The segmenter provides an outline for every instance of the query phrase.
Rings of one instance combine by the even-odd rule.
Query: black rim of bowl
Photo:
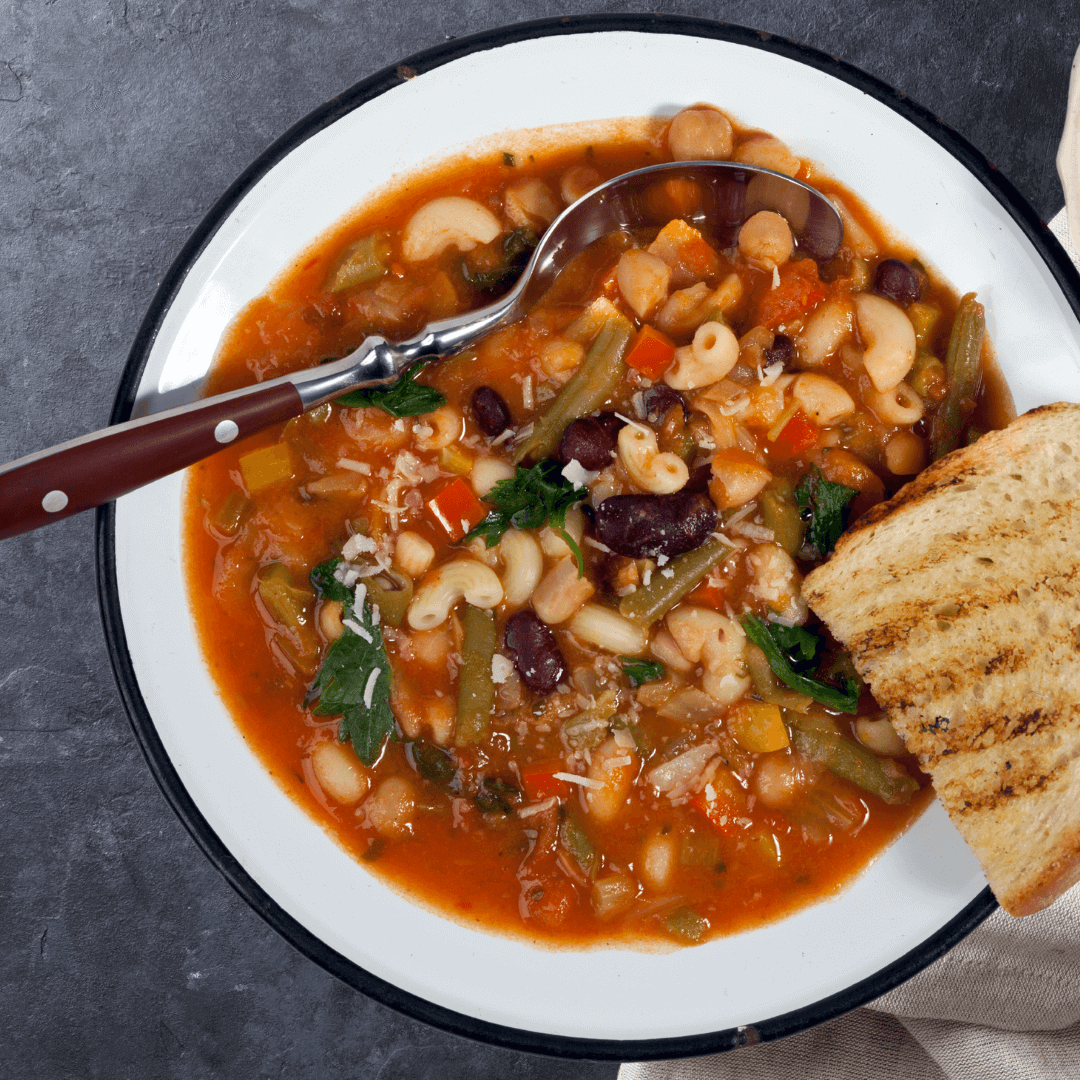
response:
[[[209,860],[256,913],[305,956],[347,984],[388,1007],[452,1033],[505,1048],[560,1057],[611,1061],[652,1060],[702,1055],[784,1037],[847,1012],[886,993],[947,952],[998,907],[988,887],[931,937],[870,977],[806,1007],[747,1026],[682,1037],[627,1040],[569,1037],[498,1025],[436,1005],[375,976],[339,954],[290,916],[254,881],[216,835],[190,797],[168,757],[140,691],[126,641],[116,577],[114,504],[98,509],[96,525],[98,591],[104,629],[119,690],[140,747],[165,798]],[[774,53],[829,74],[887,105],[948,150],[994,194],[1049,266],[1075,314],[1080,318],[1080,277],[1067,255],[1028,203],[981,153],[929,112],[890,86],[850,65],[797,42],[742,27],[688,17],[657,15],[590,15],[519,23],[455,40],[417,54],[358,83],[304,117],[258,157],[225,192],[194,231],[165,276],[138,331],[121,379],[109,423],[121,423],[130,417],[135,394],[159,328],[191,266],[238,203],[265,174],[305,140],[367,102],[407,80],[471,54],[537,38],[571,34],[631,31],[715,39]]]

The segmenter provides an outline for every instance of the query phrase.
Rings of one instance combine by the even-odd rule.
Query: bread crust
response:
[[[889,501],[873,508],[842,536],[830,561],[807,576],[802,591],[810,606],[851,653],[859,671],[906,744],[932,778],[939,798],[978,858],[1001,905],[1016,916],[1040,910],[1080,879],[1080,405],[1060,403],[1037,409],[930,466]]]

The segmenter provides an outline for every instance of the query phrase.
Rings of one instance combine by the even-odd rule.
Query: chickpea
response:
[[[890,472],[898,476],[909,476],[920,472],[926,463],[926,448],[922,439],[911,431],[902,430],[894,433],[885,445],[885,462]]]
[[[622,296],[640,318],[645,318],[667,298],[671,275],[671,268],[659,257],[640,250],[631,250],[622,254],[617,265],[616,278]]]
[[[569,205],[581,198],[600,183],[600,175],[596,169],[582,165],[569,167],[560,179],[560,193],[564,202]]]
[[[341,601],[329,600],[323,603],[319,613],[319,626],[325,638],[330,642],[336,641],[344,633],[343,616],[343,605]]]
[[[812,785],[813,781],[801,758],[784,750],[761,756],[757,761],[752,781],[753,791],[764,805],[771,809],[781,809],[790,805]]]
[[[801,166],[801,162],[783,142],[770,136],[753,136],[740,143],[733,155],[734,161],[769,169],[790,176],[796,176]]]
[[[400,838],[408,833],[416,807],[414,786],[404,778],[393,776],[383,780],[364,805],[368,821],[381,835],[391,838]]]
[[[668,144],[674,160],[724,160],[730,157],[733,146],[733,128],[725,116],[717,110],[709,108],[690,108],[682,111],[673,118],[668,130]]]
[[[554,338],[545,344],[541,350],[539,360],[541,367],[549,377],[561,383],[567,381],[583,360],[585,353],[585,347],[577,342],[559,338]]]
[[[745,258],[770,270],[788,262],[794,249],[794,242],[790,227],[782,215],[771,211],[759,211],[743,224],[739,234],[738,244],[740,252]]]

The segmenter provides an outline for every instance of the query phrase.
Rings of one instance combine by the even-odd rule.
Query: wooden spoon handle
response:
[[[302,413],[305,407],[294,383],[276,380],[273,385],[259,386],[111,427],[16,461],[0,469],[0,540],[98,506],[206,457],[227,444]]]

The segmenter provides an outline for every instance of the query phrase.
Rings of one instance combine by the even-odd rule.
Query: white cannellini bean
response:
[[[719,635],[728,629],[730,620],[713,608],[685,603],[674,608],[666,617],[665,624],[667,629],[683,657],[692,664],[698,664],[702,658],[702,651],[708,641],[714,639],[719,640]]]
[[[585,792],[586,804],[589,812],[598,822],[610,822],[622,811],[630,794],[633,781],[639,766],[639,759],[634,749],[620,746],[613,737],[609,737],[602,745],[592,752],[587,774],[588,779],[602,783],[602,788],[587,788]],[[612,761],[624,762],[613,766]]]
[[[320,743],[312,750],[310,760],[315,777],[325,794],[336,802],[345,805],[356,803],[367,794],[371,782],[369,773],[351,749],[335,740]]]
[[[904,743],[887,718],[872,719],[867,717],[859,717],[855,722],[855,732],[860,741],[870,750],[880,755],[895,756],[904,754],[906,750]]]
[[[395,546],[394,561],[398,568],[414,579],[420,576],[428,570],[433,562],[435,551],[431,543],[417,533],[410,531],[404,531],[398,535]]]
[[[538,617],[550,626],[564,622],[582,607],[595,590],[588,577],[579,574],[576,560],[570,555],[556,564],[545,576],[535,590],[532,597],[532,606]]]
[[[638,876],[645,887],[656,892],[664,892],[670,888],[675,869],[678,862],[678,836],[674,832],[666,834],[655,833],[643,842],[637,862]]]
[[[804,372],[797,377],[792,388],[793,399],[798,402],[803,412],[820,427],[828,427],[855,411],[855,402],[849,393],[838,383],[828,376],[814,372]]]
[[[897,426],[910,427],[922,419],[925,409],[922,399],[910,385],[902,381],[884,393],[873,390],[867,391],[864,395],[864,400],[883,422]]]
[[[607,651],[620,655],[641,655],[647,648],[647,637],[643,629],[611,607],[596,603],[587,603],[574,614],[568,629],[579,637]]]
[[[844,233],[843,242],[856,256],[865,259],[870,259],[877,255],[879,249],[871,236],[853,215],[847,205],[839,196],[829,195],[830,200],[836,208],[842,220]]]
[[[539,543],[531,533],[509,528],[499,542],[498,548],[504,567],[502,579],[505,603],[513,607],[519,607],[528,602],[541,580],[543,569],[543,557]]]
[[[489,456],[480,456],[474,461],[469,479],[475,494],[482,499],[494,488],[495,484],[503,480],[512,478],[515,474],[514,466],[507,462],[498,458]]]
[[[408,833],[416,808],[415,790],[412,784],[404,778],[393,776],[384,780],[369,797],[363,807],[369,824],[382,835],[391,838],[398,838]]]
[[[807,620],[809,612],[808,606],[801,593],[802,578],[792,557],[779,544],[762,544],[746,559],[754,574],[754,581],[751,588],[777,614],[795,624],[802,625]]]
[[[564,539],[549,526],[545,526],[540,533],[540,543],[544,554],[554,558],[563,558],[573,553]],[[584,533],[585,523],[584,513],[579,507],[575,506],[566,511],[564,523],[565,531],[580,547]]]
[[[629,424],[621,428],[618,435],[618,450],[619,458],[631,479],[643,491],[654,494],[664,494],[677,492],[683,488],[689,479],[689,471],[685,462],[674,453],[659,453],[656,434],[650,428],[636,424]]]
[[[476,607],[492,609],[503,600],[503,587],[495,571],[477,560],[466,557],[438,567],[423,580],[407,610],[407,620],[412,629],[427,630],[440,625],[448,618],[451,610],[462,599]]]
[[[883,393],[892,389],[906,377],[914,362],[916,351],[916,340],[913,326],[907,315],[899,306],[880,296],[863,293],[855,297],[855,304],[859,333],[867,347],[864,356],[864,367],[876,390]]]
[[[622,296],[640,318],[644,318],[662,303],[667,297],[671,274],[671,268],[659,257],[640,250],[630,250],[621,254],[616,270],[616,279]]]
[[[797,337],[798,358],[800,366],[808,368],[820,367],[852,334],[854,322],[854,312],[850,301],[843,299],[834,299],[818,307],[808,319],[802,331]]]
[[[479,244],[485,244],[495,239],[502,230],[499,221],[491,211],[473,200],[458,196],[438,197],[414,212],[403,230],[401,243],[402,257],[409,263],[421,262],[433,258],[449,247],[454,247],[463,252],[470,251]]]

